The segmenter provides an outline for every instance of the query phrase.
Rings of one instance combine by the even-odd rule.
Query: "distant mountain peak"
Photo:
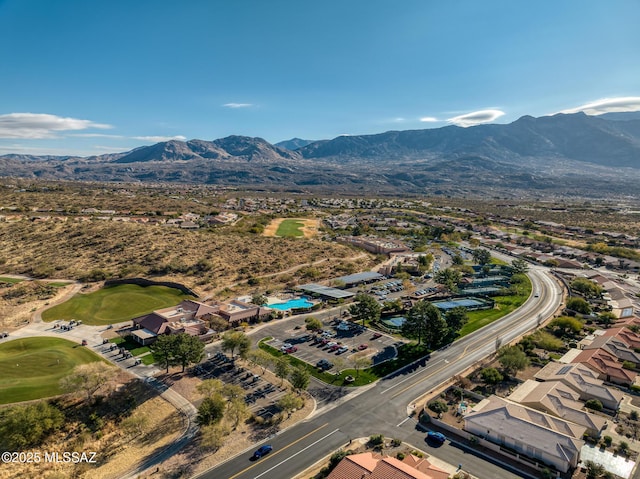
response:
[[[274,145],[281,148],[285,148],[293,151],[308,145],[314,142],[316,140],[307,140],[294,137],[294,138],[276,143]]]

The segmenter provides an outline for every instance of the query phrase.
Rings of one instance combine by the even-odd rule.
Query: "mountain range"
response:
[[[274,145],[260,138],[233,136],[215,140],[167,141],[125,152],[90,157],[11,155],[0,156],[0,176],[93,181],[145,181],[220,184],[259,189],[363,194],[386,193],[469,195],[610,197],[640,195],[640,115],[635,112],[590,116],[580,113],[538,117],[524,116],[509,124],[489,124],[464,128],[453,125],[434,129],[392,131],[369,135],[340,136],[330,140],[310,141],[297,138]]]

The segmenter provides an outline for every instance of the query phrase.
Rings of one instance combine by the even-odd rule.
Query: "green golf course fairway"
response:
[[[158,309],[176,305],[185,299],[193,299],[193,297],[186,294],[178,289],[161,286],[140,286],[132,284],[123,284],[104,288],[88,294],[78,294],[69,300],[44,311],[41,318],[47,322],[58,320],[79,320],[88,325],[104,325],[126,321]]]
[[[62,393],[59,387],[59,382],[62,377],[69,375],[77,365],[103,360],[102,358],[87,348],[66,339],[47,337],[33,337],[13,340],[0,344],[0,404],[31,400],[54,396]]]
[[[276,232],[276,236],[281,237],[302,237],[303,235],[302,229],[304,225],[302,221],[294,219],[285,219],[279,226]]]

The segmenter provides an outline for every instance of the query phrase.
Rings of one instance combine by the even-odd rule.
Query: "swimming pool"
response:
[[[282,303],[275,303],[266,305],[270,308],[279,310],[284,311],[292,309],[305,308],[309,308],[313,306],[313,303],[309,301],[305,298],[294,298]]]

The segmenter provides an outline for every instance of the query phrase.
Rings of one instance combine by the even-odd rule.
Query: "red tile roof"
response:
[[[405,458],[405,462],[399,460],[393,457],[384,457],[370,452],[346,456],[329,475],[326,479],[446,479],[448,476],[447,472],[429,464],[427,460],[421,460]]]

